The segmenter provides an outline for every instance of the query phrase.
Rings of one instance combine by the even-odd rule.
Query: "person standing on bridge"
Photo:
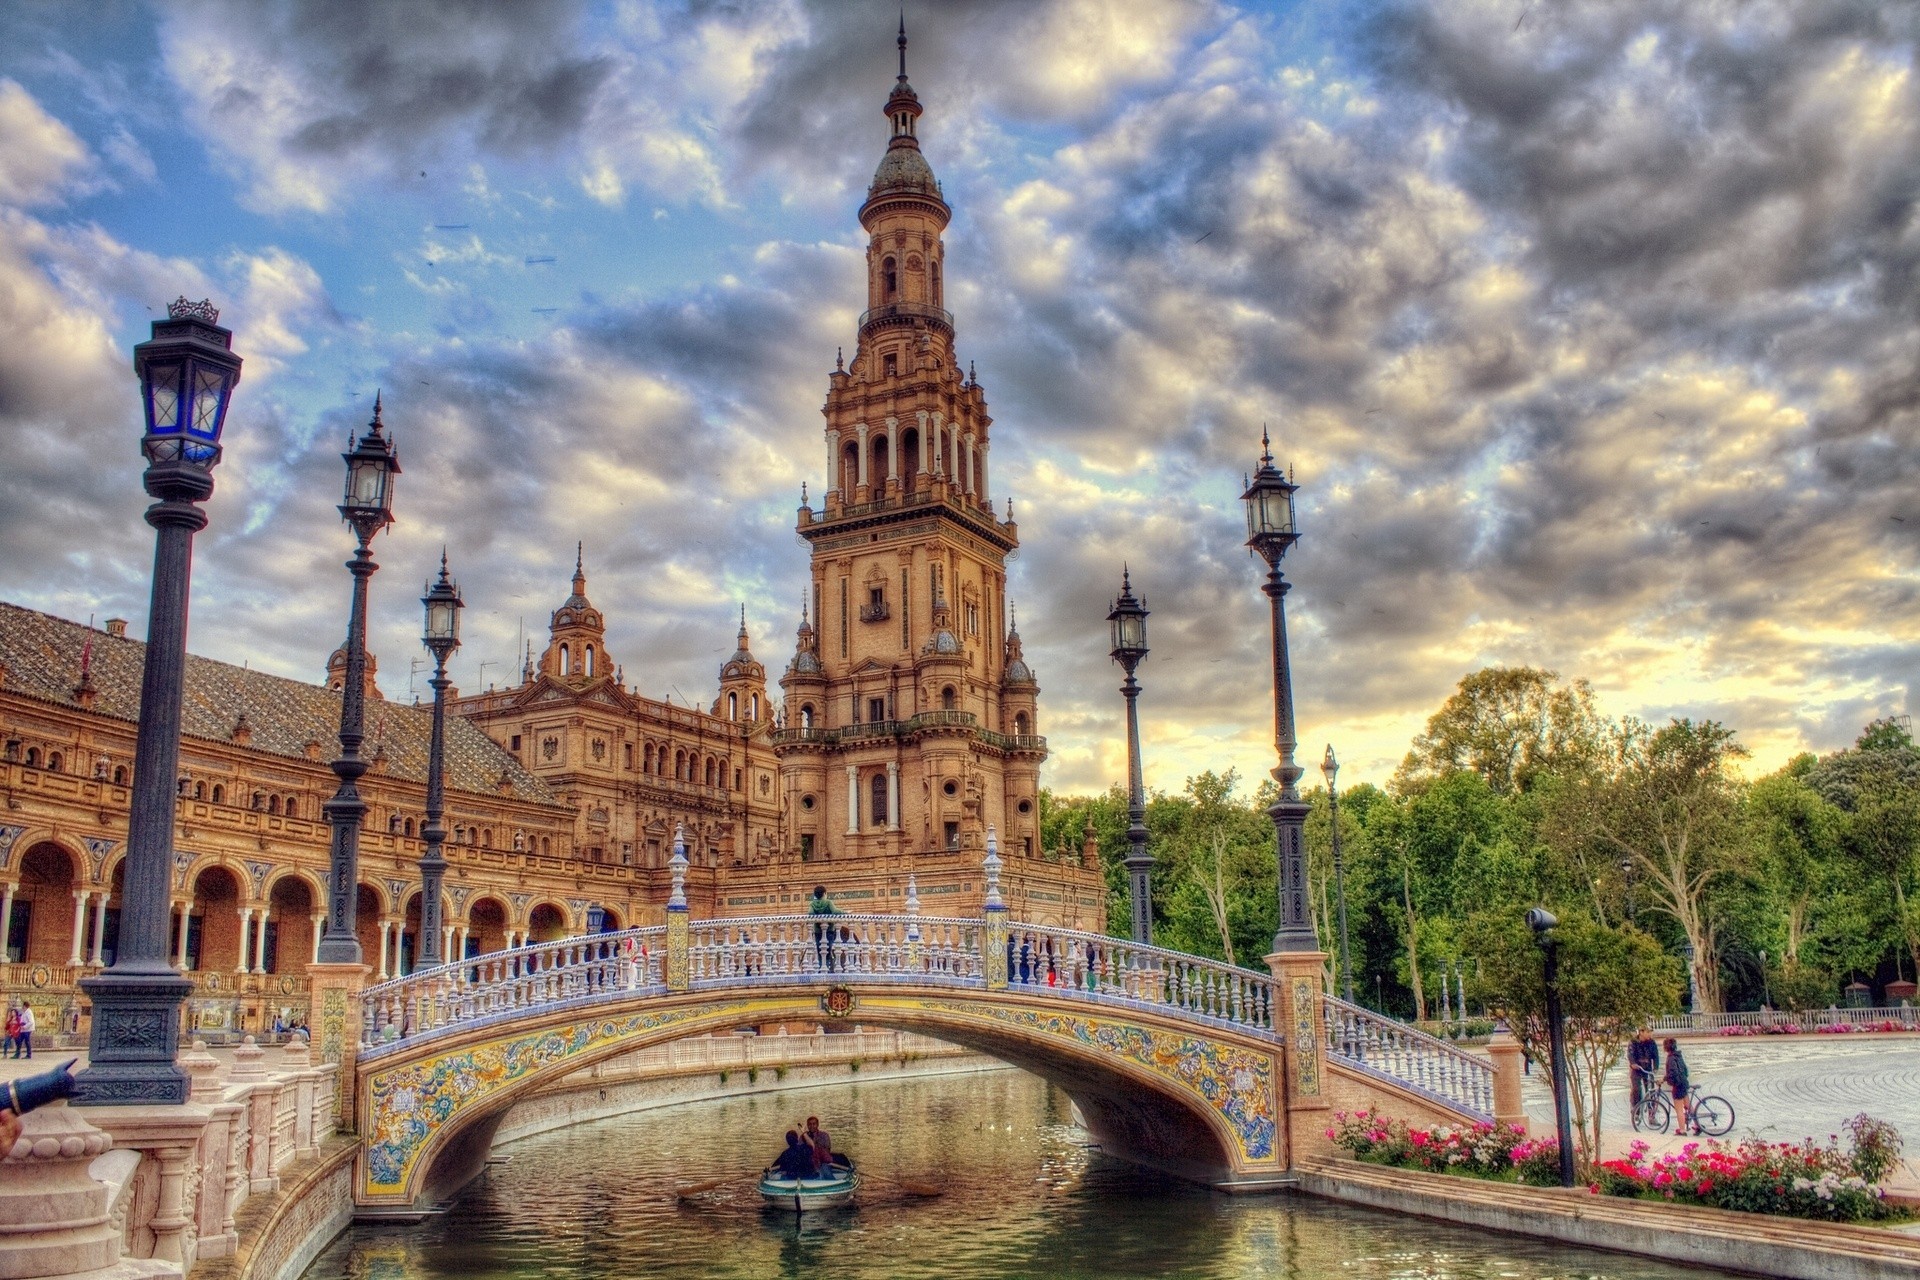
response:
[[[814,938],[816,954],[816,966],[830,972],[834,968],[836,929],[832,924],[817,921],[814,925]],[[840,913],[830,900],[823,885],[815,885],[808,906],[808,914],[815,916],[832,916]]]

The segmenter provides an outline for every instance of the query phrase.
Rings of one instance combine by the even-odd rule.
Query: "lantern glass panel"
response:
[[[387,493],[389,486],[388,471],[384,459],[377,457],[354,457],[349,464],[346,505],[360,508],[384,510],[387,505]]]
[[[1142,650],[1146,648],[1144,616],[1132,613],[1122,615],[1118,621],[1119,647],[1135,650]]]
[[[147,367],[149,406],[149,429],[156,434],[170,434],[179,432],[179,416],[181,393],[182,366],[177,364],[154,364]]]
[[[220,368],[196,365],[193,371],[193,390],[192,417],[189,429],[192,434],[210,442],[218,439],[225,406],[226,381]]]
[[[430,598],[426,611],[426,634],[428,640],[458,640],[458,606],[453,598]]]

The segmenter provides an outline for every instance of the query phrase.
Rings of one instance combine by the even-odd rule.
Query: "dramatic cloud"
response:
[[[995,414],[995,490],[1014,499],[1024,544],[1011,583],[1063,789],[1102,787],[1122,776],[1118,674],[1105,657],[1104,615],[1126,560],[1154,612],[1142,704],[1152,784],[1173,788],[1201,768],[1269,768],[1267,611],[1236,507],[1264,423],[1298,479],[1303,538],[1286,563],[1303,756],[1331,737],[1357,777],[1381,779],[1461,674],[1493,662],[1528,662],[1591,678],[1612,712],[1726,719],[1772,768],[1795,749],[1841,745],[1872,715],[1914,710],[1920,570],[1920,190],[1916,10],[1868,3],[1414,2],[1288,16],[1252,6],[977,0],[912,13],[911,78],[928,111],[920,133],[952,206],[948,299]],[[0,432],[31,445],[0,515],[8,597],[72,613],[135,609],[144,584],[126,352],[145,307],[194,290],[223,295],[249,365],[195,606],[197,647],[312,677],[337,639],[345,596],[337,450],[381,388],[402,451],[401,522],[382,541],[374,627],[387,690],[404,695],[418,628],[413,586],[447,544],[472,606],[458,681],[502,681],[564,593],[577,540],[629,684],[699,701],[732,645],[731,602],[746,600],[760,658],[784,666],[805,559],[790,530],[801,481],[819,482],[824,377],[864,303],[857,204],[882,147],[895,9],[834,1],[501,5],[239,4],[202,0],[163,11],[158,66],[89,48],[0,63],[0,317],[19,338],[0,354]],[[124,89],[164,74],[200,152],[144,131]],[[112,183],[192,190],[211,214],[205,230],[148,220]]]

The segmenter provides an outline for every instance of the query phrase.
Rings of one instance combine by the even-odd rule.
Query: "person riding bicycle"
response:
[[[1663,1045],[1666,1056],[1664,1079],[1673,1101],[1677,1123],[1676,1131],[1683,1134],[1698,1131],[1692,1123],[1689,1101],[1690,1082],[1687,1064],[1678,1047],[1676,1039],[1668,1036]]]
[[[1628,1047],[1630,1078],[1631,1105],[1636,1113],[1642,1107],[1655,1079],[1659,1064],[1659,1047],[1648,1028],[1642,1027],[1635,1034]]]

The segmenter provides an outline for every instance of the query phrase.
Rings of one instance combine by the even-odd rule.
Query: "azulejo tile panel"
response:
[[[362,1178],[362,1193],[372,1197],[405,1196],[419,1161],[438,1133],[466,1111],[496,1096],[502,1089],[541,1070],[593,1050],[704,1017],[712,1010],[705,1006],[626,1014],[584,1021],[451,1049],[425,1059],[374,1071],[368,1078],[368,1122]]]
[[[1233,1134],[1242,1158],[1249,1162],[1273,1160],[1276,1153],[1276,1064],[1273,1055],[1186,1034],[1154,1029],[1107,1017],[1049,1013],[1003,1005],[945,1000],[919,1001],[923,1008],[990,1020],[1114,1054],[1180,1086],[1219,1114]]]

